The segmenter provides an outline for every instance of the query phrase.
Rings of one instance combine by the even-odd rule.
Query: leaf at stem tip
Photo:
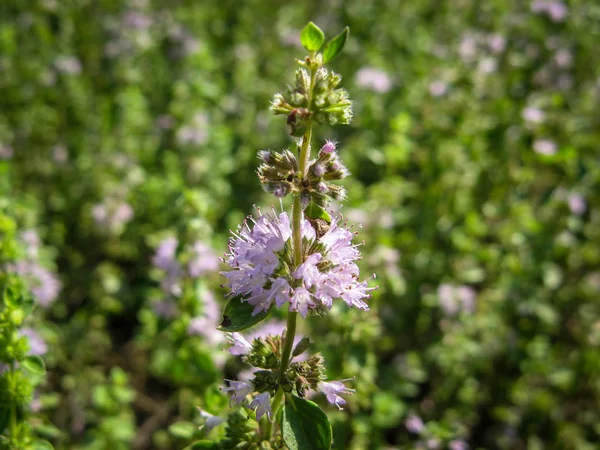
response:
[[[322,46],[325,40],[324,32],[316,25],[312,22],[309,22],[302,31],[300,37],[302,46],[309,52],[315,52],[319,50]]]
[[[325,46],[323,53],[323,62],[328,63],[341,53],[349,36],[349,27],[346,27],[340,34],[330,40]]]
[[[236,296],[230,300],[226,305],[223,312],[223,319],[218,328],[219,330],[229,332],[236,332],[244,330],[265,319],[270,313],[271,309],[252,315],[254,308],[254,306],[246,302],[244,302],[241,296]]]
[[[40,356],[34,355],[30,355],[25,358],[21,363],[24,368],[30,372],[37,375],[44,375],[46,371],[45,364],[43,360]]]
[[[292,395],[287,395],[281,421],[281,428],[284,441],[290,450],[330,450],[332,442],[332,428],[326,415],[314,402]]]

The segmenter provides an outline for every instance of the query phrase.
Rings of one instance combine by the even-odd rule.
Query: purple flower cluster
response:
[[[18,331],[18,335],[22,337],[27,337],[29,344],[29,355],[43,355],[47,353],[48,349],[47,345],[43,338],[32,328],[24,327]]]
[[[161,289],[167,294],[177,297],[181,295],[180,280],[186,276],[194,279],[209,273],[216,272],[219,266],[219,259],[208,245],[201,241],[197,241],[188,247],[189,259],[186,271],[183,265],[178,261],[176,253],[179,243],[177,238],[173,237],[168,237],[160,242],[152,259],[153,265],[164,272],[165,274],[161,281]]]
[[[475,312],[476,293],[474,289],[466,285],[456,286],[447,284],[443,284],[438,287],[437,293],[440,305],[446,315],[451,316],[456,314],[460,311],[471,313]]]
[[[7,267],[8,271],[19,275],[24,278],[31,292],[36,298],[39,305],[45,308],[50,306],[57,298],[62,286],[56,274],[52,271],[41,265],[39,258],[39,251],[41,246],[41,242],[36,232],[31,229],[22,233],[20,239],[25,246],[26,254],[25,258]]]
[[[97,226],[102,229],[109,232],[118,233],[122,232],[127,224],[134,218],[134,210],[128,203],[114,199],[109,198],[100,203],[97,203],[92,207],[91,214]]]
[[[289,217],[285,212],[278,215],[261,215],[260,210],[258,219],[250,218],[253,228],[245,221],[231,240],[226,261],[233,269],[224,273],[233,296],[241,296],[254,307],[253,315],[268,310],[274,303],[279,307],[289,303],[289,311],[299,311],[305,318],[310,310],[330,309],[334,299],[341,298],[350,306],[365,310],[369,308],[364,300],[370,297],[370,292],[375,289],[367,287],[367,281],[358,281],[359,269],[355,262],[361,257],[356,244],[352,244],[354,234],[339,224],[338,217],[332,220],[329,228],[322,236],[318,236],[310,221],[305,219],[301,225],[303,263],[297,267],[294,265],[291,240],[292,234]]]

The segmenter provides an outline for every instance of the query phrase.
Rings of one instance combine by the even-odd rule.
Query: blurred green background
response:
[[[354,102],[355,118],[350,127],[316,128],[317,142],[334,138],[353,176],[343,181],[350,195],[340,211],[360,228],[363,273],[376,272],[379,286],[368,313],[335,308],[328,317],[302,324],[326,359],[332,380],[353,377],[356,391],[343,412],[326,406],[333,425],[335,449],[596,449],[600,443],[600,115],[600,4],[593,1],[508,0],[316,1],[2,0],[0,10],[0,285],[21,286],[37,295],[39,306],[28,325],[39,336],[49,375],[32,402],[31,424],[36,432],[60,449],[179,449],[204,433],[195,405],[215,414],[225,414],[229,406],[217,387],[247,369],[225,353],[222,333],[214,331],[224,297],[215,256],[225,252],[228,234],[257,205],[267,209],[275,200],[262,191],[255,173],[258,149],[292,147],[283,119],[268,114],[270,97],[293,81],[294,59],[303,56],[298,32],[311,19],[331,37],[348,24],[352,34],[343,54],[332,65]],[[159,257],[176,254],[178,265],[166,269]]]

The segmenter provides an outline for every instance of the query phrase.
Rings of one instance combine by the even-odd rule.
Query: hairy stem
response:
[[[303,263],[302,240],[301,226],[303,213],[300,195],[294,196],[292,224],[292,237],[294,256],[294,265],[297,267]],[[280,385],[284,384],[286,370],[290,362],[293,344],[296,332],[297,318],[298,313],[295,311],[288,311],[287,323],[282,352],[280,370]],[[299,166],[300,178],[304,178],[307,165],[310,158],[310,145],[312,137],[312,122],[309,122],[301,144],[299,159]],[[275,418],[283,400],[283,390],[281,385],[273,399],[272,406],[273,417]],[[315,81],[316,70],[311,70],[310,89],[308,93],[308,108],[310,109]],[[267,430],[267,436],[272,436],[272,427],[269,423]]]

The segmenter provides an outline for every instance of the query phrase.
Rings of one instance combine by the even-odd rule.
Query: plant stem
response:
[[[273,399],[271,408],[274,420],[283,401],[283,391],[282,386],[285,381],[285,373],[291,358],[292,349],[296,331],[297,319],[298,312],[294,311],[289,311],[283,345],[280,368],[280,386],[276,394]],[[303,214],[300,194],[294,197],[292,224],[292,237],[294,256],[294,264],[297,267],[303,263],[302,240],[301,226]],[[310,158],[310,145],[312,137],[312,120],[307,123],[307,129],[303,136],[299,158],[299,170],[301,179],[305,177],[306,167]],[[310,89],[308,93],[308,108],[309,110],[312,102],[312,93],[315,83],[316,70],[311,70]],[[266,435],[271,437],[273,431],[271,422],[269,420],[266,430]]]
[[[17,415],[16,406],[12,404],[10,415],[10,442],[12,445],[16,444],[17,426]],[[14,373],[15,370],[14,361],[12,361],[10,369],[11,373]]]

